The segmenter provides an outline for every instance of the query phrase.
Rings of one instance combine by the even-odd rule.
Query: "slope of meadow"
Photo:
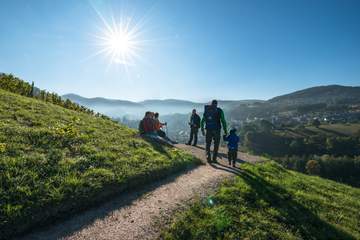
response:
[[[162,233],[162,239],[259,239],[360,239],[360,189],[320,178],[286,170],[274,162],[270,161],[265,163],[255,165],[245,164],[241,166],[242,172],[238,177],[223,184],[216,194],[196,203],[188,210],[178,215],[168,229]]]
[[[137,132],[115,122],[89,114],[66,109],[56,105],[35,99],[14,94],[0,89],[0,238],[6,238],[25,231],[34,226],[58,218],[87,207],[113,194],[163,176],[192,164],[200,163],[197,159],[174,148],[169,148],[146,141],[136,136]]]

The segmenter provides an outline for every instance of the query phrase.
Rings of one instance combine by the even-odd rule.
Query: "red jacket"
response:
[[[143,119],[143,128],[145,133],[154,132],[156,130],[155,125],[155,120],[151,118],[147,117]]]

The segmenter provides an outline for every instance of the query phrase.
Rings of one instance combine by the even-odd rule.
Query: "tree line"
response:
[[[1,89],[17,94],[24,96],[33,98],[50,103],[72,110],[88,114],[106,119],[111,119],[104,115],[99,113],[95,113],[94,111],[76,103],[75,103],[68,99],[64,100],[58,94],[44,90],[40,90],[34,86],[34,82],[31,84],[12,75],[13,74],[8,74],[0,73],[0,89]]]
[[[243,147],[247,150],[256,154],[265,155],[270,157],[280,163],[287,168],[308,174],[317,175],[353,185],[360,186],[360,153],[360,135],[356,136],[328,136],[319,134],[313,135],[306,135],[306,129],[299,127],[292,129],[275,129],[271,123],[265,120],[255,124],[248,124],[242,127],[240,131],[240,136],[242,139]],[[297,137],[291,134],[297,134]]]

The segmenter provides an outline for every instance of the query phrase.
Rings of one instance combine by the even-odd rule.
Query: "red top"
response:
[[[153,132],[157,129],[155,127],[155,123],[154,119],[150,118],[144,118],[143,121],[143,128],[145,133],[152,132]]]

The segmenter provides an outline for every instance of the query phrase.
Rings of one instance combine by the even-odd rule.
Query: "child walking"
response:
[[[236,134],[236,129],[234,128],[230,130],[230,134],[227,136],[225,135],[223,140],[228,142],[228,157],[229,165],[231,165],[231,163],[234,168],[237,158],[237,154],[238,148],[239,138]]]

